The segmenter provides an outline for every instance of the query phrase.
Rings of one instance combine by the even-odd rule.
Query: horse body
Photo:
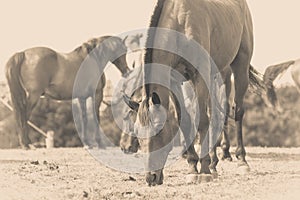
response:
[[[82,54],[82,56],[77,52],[73,52],[69,54],[59,54],[52,50],[48,48],[42,47],[37,47],[30,49],[24,51],[25,57],[23,63],[21,67],[20,76],[23,77],[29,77],[21,81],[23,82],[24,87],[28,93],[35,93],[49,97],[56,100],[68,100],[72,99],[72,95],[73,85],[75,80],[76,74],[79,69],[81,64],[85,58]],[[68,78],[66,81],[66,76]]]
[[[92,97],[95,107],[99,109],[103,96],[103,89],[105,85],[105,78],[104,74],[100,77],[100,70],[95,72],[95,68],[90,68],[85,66],[84,72],[87,80],[82,80],[91,82],[82,88],[80,93],[73,93],[73,89],[77,73],[85,59],[92,50],[106,41],[99,53],[101,55],[103,50],[109,54],[120,49],[125,51],[126,48],[120,38],[107,36],[90,40],[70,53],[59,53],[51,49],[44,47],[37,47],[28,49],[22,52],[18,53],[11,57],[7,64],[6,69],[7,78],[11,93],[11,97],[19,130],[18,129],[20,144],[27,149],[30,142],[28,137],[27,122],[30,116],[32,110],[42,95],[56,100],[70,100],[78,97],[82,113],[82,136],[86,135],[87,118],[86,113],[86,102],[87,98]],[[115,60],[111,60],[123,74],[127,73],[129,70],[126,63],[126,55],[123,55]],[[102,65],[98,68],[104,68],[106,63],[110,61],[107,56],[96,55],[95,62]],[[96,117],[99,118],[99,110],[96,108]],[[94,98],[95,89],[96,93]]]
[[[151,21],[150,27],[155,27],[175,30],[186,36],[186,42],[182,44],[167,35],[157,36],[156,32],[149,32],[147,42],[147,46],[154,45],[154,49],[146,49],[145,64],[158,63],[163,65],[170,66],[183,74],[187,74],[193,84],[198,102],[200,119],[198,130],[200,134],[201,152],[201,168],[200,173],[207,174],[211,174],[210,169],[214,169],[218,160],[216,160],[215,150],[211,154],[212,162],[209,156],[204,154],[208,151],[208,144],[203,144],[209,125],[209,119],[207,112],[209,98],[208,89],[204,80],[198,72],[191,66],[174,53],[155,48],[166,46],[173,44],[174,48],[186,48],[181,50],[192,54],[191,61],[196,60],[196,63],[200,65],[195,68],[207,70],[204,78],[210,80],[211,75],[218,72],[212,71],[209,57],[198,62],[198,56],[193,54],[194,49],[189,46],[191,40],[195,41],[203,47],[215,63],[224,79],[225,75],[225,68],[230,66],[235,79],[235,117],[237,128],[237,136],[238,144],[236,155],[242,165],[248,166],[245,157],[245,151],[242,138],[242,123],[244,111],[243,106],[243,101],[249,82],[249,76],[250,62],[253,50],[253,42],[252,23],[249,9],[245,0],[230,0],[226,1],[214,0],[193,0],[187,1],[165,0],[159,0],[154,11]],[[146,176],[146,181],[151,185],[162,184],[163,176],[162,172],[166,159],[171,148],[165,148],[166,152],[158,154],[150,154],[164,147],[172,138],[170,131],[170,125],[167,120],[164,127],[160,133],[149,139],[147,148],[150,153],[147,166],[149,170]],[[149,100],[153,94],[158,94],[162,106],[168,109],[169,101],[169,96],[168,89],[157,84],[146,84],[145,89],[146,97],[140,105],[138,113],[137,122],[144,126],[149,124]],[[198,157],[192,144],[188,149],[188,155],[187,157],[190,168],[189,173],[198,173],[197,167]],[[145,80],[150,80],[154,77],[160,75],[164,80],[171,77],[167,74],[162,75],[158,72],[153,71],[145,66]],[[154,162],[158,170],[150,169]]]

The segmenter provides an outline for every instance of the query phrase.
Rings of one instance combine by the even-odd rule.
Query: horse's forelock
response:
[[[150,121],[149,114],[149,100],[147,97],[141,104],[138,111],[138,115],[139,121],[142,126],[148,126]]]

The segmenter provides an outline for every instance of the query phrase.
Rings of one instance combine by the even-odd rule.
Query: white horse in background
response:
[[[143,34],[142,33],[138,33],[138,34],[126,36],[123,40],[125,45],[128,49],[128,54],[127,52],[126,59],[128,64],[132,69],[135,68],[142,66],[143,62],[144,49],[142,48],[141,47],[141,39],[143,36]]]
[[[280,77],[285,73],[289,71],[292,79],[294,82],[296,87],[300,94],[300,59],[296,59],[298,60],[293,60],[278,64],[267,67],[264,74],[264,82],[267,88],[267,96],[268,100],[264,102],[270,102],[270,105],[267,106],[272,106],[276,108],[277,111],[282,112],[282,109],[278,101],[276,91],[275,93],[274,81],[278,79]]]

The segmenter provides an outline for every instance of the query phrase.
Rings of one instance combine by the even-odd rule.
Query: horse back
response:
[[[245,0],[228,0],[224,1],[220,0],[192,0],[186,1],[166,0],[161,16],[162,18],[159,23],[159,27],[170,28],[182,32],[188,39],[192,39],[199,43],[210,55],[215,62],[219,67],[223,68],[231,64],[240,48],[242,40],[248,40],[249,48],[251,50],[252,36],[252,23],[249,9]],[[170,16],[178,16],[172,20],[171,21]],[[173,12],[167,16],[166,12]],[[247,32],[247,37],[244,31],[245,29]]]

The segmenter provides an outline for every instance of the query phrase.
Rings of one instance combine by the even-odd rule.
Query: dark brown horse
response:
[[[246,153],[243,143],[242,134],[242,124],[244,112],[243,103],[244,98],[249,82],[249,75],[253,74],[254,70],[250,66],[250,62],[253,50],[253,30],[251,16],[247,4],[245,0],[235,0],[221,1],[211,0],[207,1],[199,0],[182,1],[168,0],[159,0],[153,14],[150,26],[154,27],[170,29],[182,33],[186,37],[184,45],[170,35],[164,35],[155,31],[149,32],[147,43],[147,47],[152,46],[146,50],[145,64],[157,63],[168,66],[186,75],[192,81],[198,101],[200,119],[198,130],[200,134],[201,152],[201,165],[200,174],[211,174],[211,169],[215,170],[217,160],[211,160],[208,151],[215,155],[215,151],[210,151],[208,142],[205,138],[209,127],[209,118],[207,112],[209,97],[210,97],[206,80],[210,83],[214,74],[210,60],[199,54],[194,56],[192,41],[195,41],[203,47],[212,59],[216,65],[223,78],[226,67],[230,66],[235,80],[235,118],[237,130],[237,144],[236,157],[238,158],[240,166],[248,167],[245,157]],[[149,185],[163,184],[163,168],[169,152],[172,148],[167,145],[172,138],[172,135],[169,122],[166,119],[163,129],[157,134],[147,139],[148,145],[146,149],[149,153],[146,166],[147,171],[146,180]],[[168,108],[169,102],[169,93],[167,88],[157,84],[150,83],[145,86],[145,98],[139,106],[137,121],[140,127],[148,127],[151,123],[150,118],[149,101],[153,96],[161,98],[159,101],[164,108]],[[196,61],[192,64],[195,68],[206,71],[206,76],[202,77],[200,73],[183,60],[175,53],[168,51],[163,51],[162,48],[169,45],[178,50],[190,52],[192,56],[189,60]],[[189,173],[194,174],[198,173],[197,167],[198,157],[192,144],[188,149],[188,155],[187,157],[190,168]],[[145,67],[145,81],[160,77],[165,80],[171,77],[168,73],[163,74],[157,71],[153,71],[154,67]],[[185,68],[181,69],[177,68],[179,63],[185,63]],[[164,149],[163,153],[158,150]],[[156,44],[159,48],[154,48]],[[211,158],[216,157],[211,154]],[[199,62],[200,57],[203,59]],[[181,49],[183,45],[185,49]]]
[[[94,103],[96,116],[93,118],[99,118],[99,109],[103,96],[103,89],[105,85],[105,78],[104,74],[100,77],[100,73],[93,68],[86,66],[84,70],[87,77],[83,80],[78,81],[97,80],[90,83],[86,88],[82,88],[81,93],[73,94],[73,88],[77,73],[86,57],[97,47],[101,45],[100,49],[94,52],[92,56],[101,71],[103,70],[106,64],[110,61],[116,65],[123,75],[129,71],[126,61],[126,53],[114,60],[110,60],[110,55],[114,55],[119,51],[127,52],[127,50],[121,39],[117,37],[107,36],[95,38],[88,41],[70,53],[59,53],[51,49],[44,47],[39,47],[31,48],[21,52],[17,53],[10,58],[6,66],[6,74],[11,94],[11,98],[13,105],[18,131],[20,145],[24,148],[28,148],[30,143],[28,135],[28,127],[27,122],[33,109],[41,96],[57,100],[69,100],[78,98],[80,105],[82,115],[81,135],[84,144],[88,145],[92,145],[90,141],[86,141],[87,114],[86,107],[86,102],[87,98],[91,97]],[[98,145],[101,145],[99,134],[95,134]],[[98,75],[99,77],[92,77]]]

